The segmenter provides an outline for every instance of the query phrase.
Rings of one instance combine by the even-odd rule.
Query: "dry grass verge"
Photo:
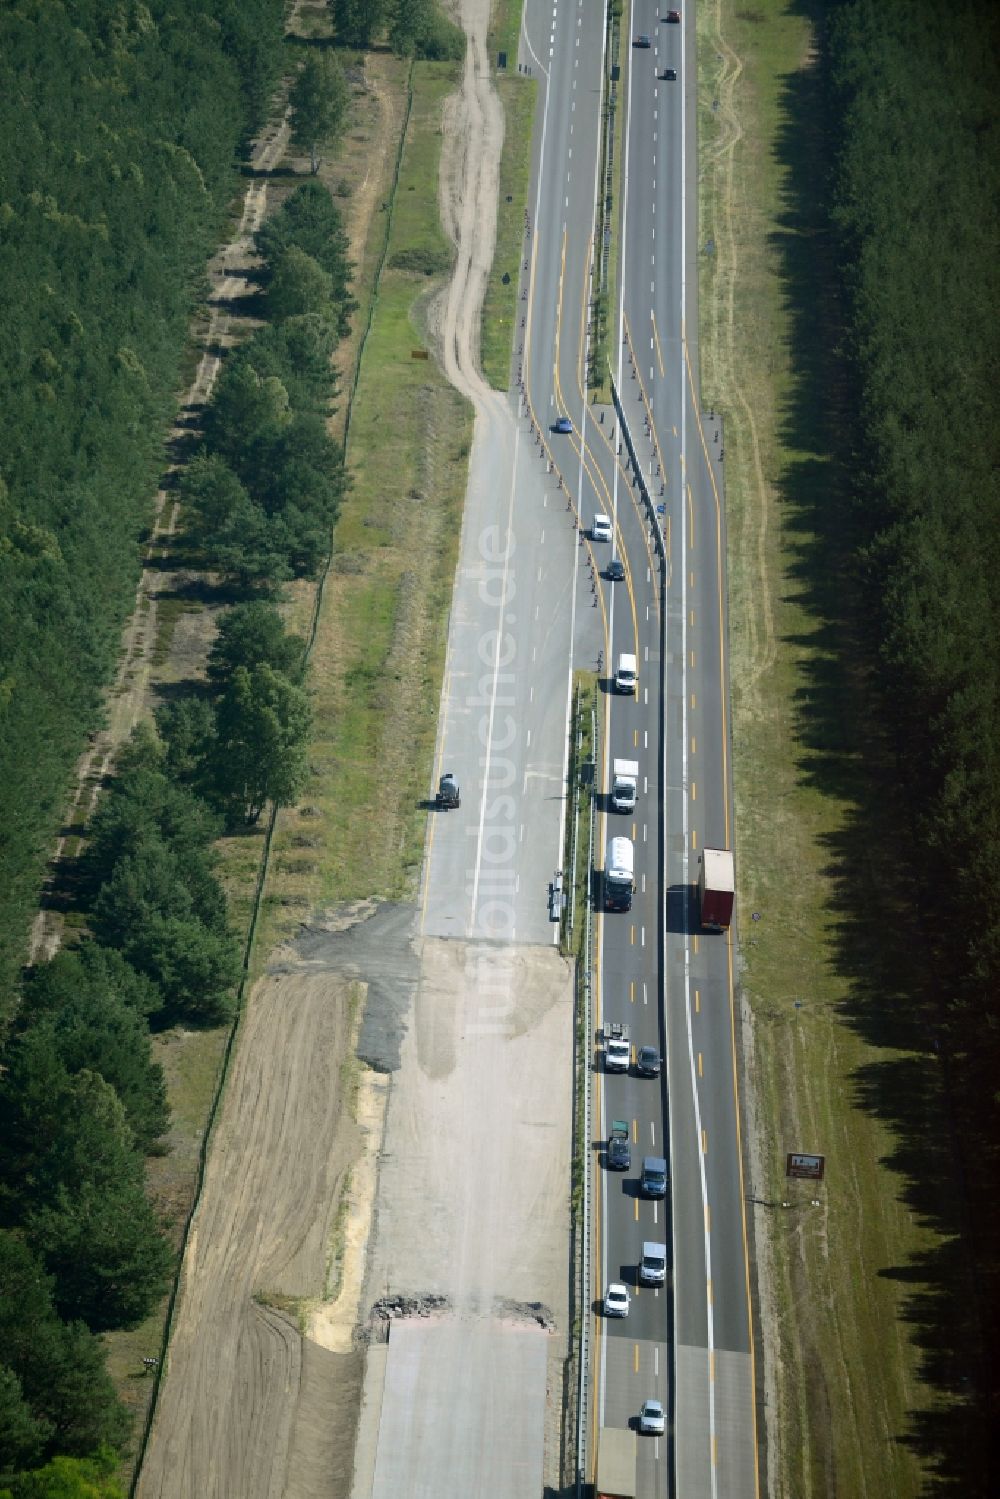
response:
[[[813,37],[808,16],[775,0],[759,0],[751,10],[719,0],[699,10],[699,89],[702,395],[725,418],[734,756],[742,946],[741,994],[752,1029],[757,1128],[752,1140],[767,1392],[769,1491],[786,1496],[915,1494],[921,1485],[920,1462],[908,1442],[914,1410],[935,1405],[935,1392],[920,1381],[920,1356],[906,1304],[921,1256],[935,1250],[935,1237],[911,1209],[898,1161],[903,1147],[877,1097],[879,1069],[908,1061],[905,1051],[877,1044],[852,1021],[862,952],[842,919],[843,847],[859,818],[859,755],[866,741],[849,635],[831,628],[830,575],[849,580],[849,540],[831,538],[829,514],[844,502],[816,344],[831,335],[823,175]],[[824,1152],[828,1177],[820,1188],[783,1180],[786,1150]]]
[[[316,725],[310,756],[312,776],[301,807],[281,813],[276,834],[272,872],[262,913],[260,952],[265,952],[314,905],[371,895],[398,896],[412,892],[421,854],[450,598],[458,547],[472,425],[470,411],[427,356],[422,329],[424,308],[440,279],[406,268],[414,263],[449,266],[451,253],[438,224],[436,198],[442,103],[456,78],[451,66],[424,64],[413,68],[413,97],[392,213],[388,247],[352,410],[347,454],[352,483],[336,528],[333,563],[324,592],[310,668]],[[371,234],[360,278],[363,285],[382,246]],[[301,593],[294,606],[302,629],[310,600]],[[404,111],[397,95],[390,114],[402,122]],[[379,86],[391,91],[394,79],[384,70]],[[388,202],[388,186],[372,201]]]

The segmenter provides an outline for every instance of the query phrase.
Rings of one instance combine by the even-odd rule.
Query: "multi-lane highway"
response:
[[[674,22],[650,0],[637,0],[624,17],[616,105],[625,126],[620,197],[614,229],[618,297],[613,312],[612,362],[629,442],[624,444],[617,411],[589,406],[584,383],[588,309],[592,295],[601,90],[609,73],[602,8],[565,0],[527,8],[524,49],[543,84],[522,384],[530,439],[543,437],[585,526],[597,510],[615,517],[615,541],[585,543],[602,575],[613,553],[625,563],[622,582],[600,581],[604,709],[598,849],[614,834],[628,835],[635,848],[636,888],[631,911],[597,915],[595,1022],[624,1021],[635,1045],[652,1044],[666,1056],[659,1080],[604,1072],[601,1047],[595,1049],[594,1119],[604,1140],[612,1119],[627,1119],[632,1135],[632,1169],[620,1176],[599,1166],[595,1192],[594,1339],[589,1460],[593,1463],[602,1427],[634,1426],[643,1399],[658,1397],[668,1409],[667,1431],[639,1443],[639,1494],[754,1495],[758,1489],[751,1318],[733,1015],[732,937],[701,935],[691,895],[703,846],[731,846],[721,438],[699,409],[696,388],[694,223],[693,14]],[[616,755],[640,761],[640,795],[634,814],[614,814],[606,793]],[[639,1285],[637,1267],[646,1239],[669,1244],[670,1272],[664,1290]],[[668,1155],[672,1186],[665,1202],[639,1195],[640,1164],[645,1155]],[[612,694],[610,675],[621,651],[637,656],[640,680],[634,697]],[[633,1296],[627,1319],[602,1318],[600,1299],[608,1281],[623,1281]],[[665,560],[662,564],[627,455],[631,446],[658,515]],[[547,428],[564,413],[575,431],[560,437]]]

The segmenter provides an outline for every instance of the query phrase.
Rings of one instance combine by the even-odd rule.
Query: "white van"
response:
[[[611,542],[613,534],[613,529],[611,520],[606,514],[598,512],[594,517],[591,528],[591,539],[595,542]]]
[[[642,1256],[639,1267],[639,1281],[645,1285],[666,1285],[667,1244],[650,1241],[644,1241],[642,1248]]]
[[[617,692],[634,695],[637,690],[637,664],[635,654],[621,653],[618,658],[614,679],[614,687]]]

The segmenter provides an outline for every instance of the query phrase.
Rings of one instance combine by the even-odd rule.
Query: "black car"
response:
[[[661,1068],[661,1057],[654,1046],[642,1046],[638,1048],[636,1059],[636,1065],[639,1075],[646,1077],[654,1077],[659,1075]]]
[[[606,569],[606,578],[612,582],[622,581],[626,575],[622,561],[617,558],[613,558],[609,563]]]
[[[612,1135],[609,1140],[607,1151],[607,1165],[609,1169],[626,1171],[630,1169],[631,1163],[631,1156],[629,1140],[618,1135]]]
[[[663,70],[659,76],[661,80],[676,81],[677,77],[677,73],[676,69],[667,67]]]
[[[645,34],[640,34],[635,37],[633,44],[635,48],[647,49],[651,47],[650,37]]]

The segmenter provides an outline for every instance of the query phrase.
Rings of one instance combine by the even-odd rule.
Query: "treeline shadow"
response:
[[[791,593],[809,623],[783,639],[800,660],[793,733],[799,783],[847,809],[838,830],[824,838],[826,876],[832,891],[833,963],[849,990],[836,1022],[851,1028],[874,1053],[851,1077],[851,1104],[884,1124],[893,1143],[883,1159],[910,1214],[935,1234],[936,1246],[895,1265],[864,1265],[863,1273],[892,1280],[901,1288],[900,1308],[917,1348],[929,1408],[912,1410],[894,1439],[913,1448],[924,1465],[926,1495],[987,1493],[992,1445],[990,1376],[984,1350],[982,1297],[977,1295],[967,1160],[976,1143],[956,1121],[953,1086],[941,1041],[945,980],[936,971],[913,874],[912,819],[897,778],[891,727],[877,687],[878,643],[872,636],[861,558],[864,498],[856,490],[862,432],[856,382],[848,356],[850,310],[844,294],[845,272],[832,224],[833,167],[840,128],[824,53],[824,13],[816,1],[801,0],[790,9],[811,19],[821,40],[817,62],[782,79],[777,157],[786,174],[784,200],[769,244],[783,282],[794,378],[781,413],[781,442],[791,457],[777,484]],[[886,1328],[884,1347],[896,1346],[892,1329]],[[679,913],[682,892],[671,892]],[[856,1395],[863,1399],[863,1370]]]

